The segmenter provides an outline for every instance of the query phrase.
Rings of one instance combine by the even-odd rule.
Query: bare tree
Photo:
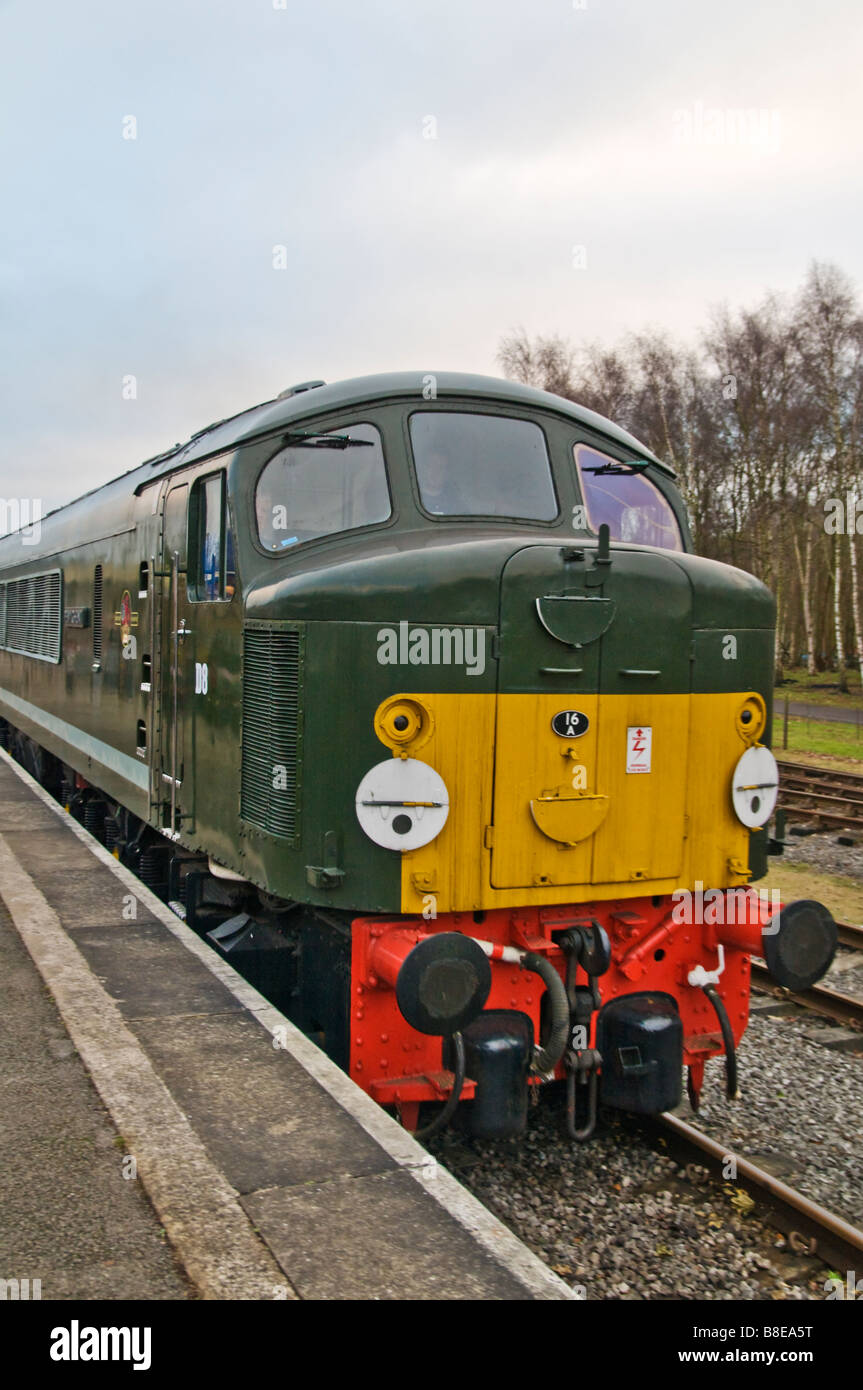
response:
[[[840,688],[847,687],[843,606],[843,551],[848,551],[850,604],[856,653],[863,678],[863,632],[861,628],[855,517],[855,502],[860,490],[861,464],[861,405],[863,401],[863,326],[852,283],[838,267],[813,262],[797,304],[796,335],[803,363],[804,379],[815,422],[814,442],[816,455],[833,490],[832,496],[843,503],[845,525],[833,533],[833,619]]]
[[[615,420],[675,468],[689,512],[697,551],[748,569],[765,579],[777,595],[777,664],[805,655],[810,672],[824,669],[837,654],[840,684],[845,684],[845,655],[852,638],[863,675],[863,615],[859,592],[855,501],[859,501],[863,532],[863,327],[854,288],[837,267],[814,264],[800,293],[791,303],[770,294],[752,309],[715,311],[698,351],[682,348],[659,332],[633,334],[617,345],[573,345],[556,336],[531,340],[523,328],[502,341],[499,359],[507,375],[574,400]],[[825,528],[825,502],[842,498],[843,524],[834,536]]]
[[[502,340],[498,354],[498,360],[505,373],[510,379],[548,391],[566,398],[572,398],[572,380],[574,357],[573,349],[558,337],[538,338],[532,343],[522,327]]]

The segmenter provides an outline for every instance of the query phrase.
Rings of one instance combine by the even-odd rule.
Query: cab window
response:
[[[586,445],[575,445],[575,458],[589,529],[597,533],[601,524],[608,524],[612,540],[679,551],[684,549],[679,524],[670,504],[654,483],[644,476],[639,467],[627,464]]]
[[[544,431],[535,423],[522,419],[486,414],[437,410],[417,412],[410,416],[410,433],[420,498],[425,511],[433,516],[493,516],[528,520],[551,521],[559,514]]]
[[[307,427],[289,436],[285,446],[268,461],[261,473],[254,497],[260,542],[268,551],[281,552],[302,542],[383,522],[392,515],[381,436],[373,424],[357,423],[318,433]]]
[[[191,534],[194,539],[193,563],[190,567],[189,597],[197,601],[227,601],[232,598],[236,584],[234,541],[227,504],[225,472],[221,471],[196,481],[192,491],[190,524]]]

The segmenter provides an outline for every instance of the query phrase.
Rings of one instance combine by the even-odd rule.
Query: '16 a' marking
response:
[[[556,714],[551,721],[554,732],[563,738],[576,738],[585,734],[589,727],[589,717],[583,713],[575,710],[565,710]]]

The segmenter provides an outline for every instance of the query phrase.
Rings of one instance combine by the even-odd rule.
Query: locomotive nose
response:
[[[762,932],[762,953],[769,972],[778,984],[795,991],[805,990],[822,978],[833,961],[838,941],[838,931],[835,921],[826,907],[814,900],[798,900],[783,907],[780,912],[765,925]]]

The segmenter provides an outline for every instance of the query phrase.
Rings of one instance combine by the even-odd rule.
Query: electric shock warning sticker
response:
[[[627,728],[627,754],[626,773],[649,773],[651,769],[652,739],[652,727],[639,726]]]

